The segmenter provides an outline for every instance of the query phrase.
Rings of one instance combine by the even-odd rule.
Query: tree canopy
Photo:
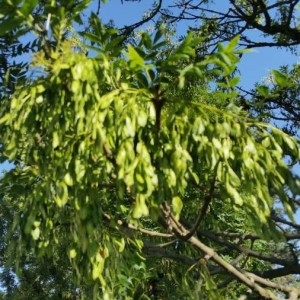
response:
[[[300,266],[298,261],[299,223],[295,214],[299,208],[300,180],[292,169],[299,161],[299,65],[287,66],[271,71],[271,84],[259,83],[249,92],[239,86],[239,63],[249,48],[266,46],[287,47],[294,52],[299,42],[297,1],[228,1],[228,10],[221,11],[210,1],[179,1],[173,6],[164,6],[162,1],[155,2],[152,9],[139,22],[117,29],[112,22],[104,24],[98,14],[103,4],[86,1],[14,1],[2,0],[0,22],[1,75],[0,88],[0,159],[14,165],[0,178],[1,210],[1,277],[4,299],[242,299],[246,296],[250,299],[298,299],[300,292],[298,281]],[[173,23],[195,21],[186,34],[178,40],[172,35]],[[254,29],[261,31],[267,38],[253,40],[249,32]],[[153,21],[155,25],[150,33],[143,25]]]

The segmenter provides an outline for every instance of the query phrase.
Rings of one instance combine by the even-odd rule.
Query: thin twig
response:
[[[213,177],[209,191],[205,196],[204,198],[204,202],[201,209],[198,214],[196,221],[193,226],[189,233],[182,237],[181,239],[185,241],[187,240],[194,235],[198,228],[207,211],[211,201],[213,197],[214,189],[215,191],[216,178],[218,163],[217,163],[215,168],[215,172]]]

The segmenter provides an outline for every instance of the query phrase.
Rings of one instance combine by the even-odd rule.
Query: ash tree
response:
[[[297,299],[300,293],[295,277],[300,271],[297,246],[299,225],[294,219],[299,200],[299,178],[292,171],[292,166],[299,161],[299,141],[290,134],[270,124],[266,105],[245,110],[241,97],[236,70],[241,56],[248,54],[238,46],[245,42],[243,32],[235,33],[223,43],[215,43],[210,32],[190,30],[178,43],[169,43],[169,29],[159,23],[153,34],[143,31],[134,37],[130,34],[159,13],[169,18],[159,3],[145,20],[121,30],[103,24],[95,12],[87,19],[85,9],[90,1],[59,1],[48,3],[27,0],[14,2],[2,1],[6,15],[2,17],[0,26],[3,67],[1,75],[1,106],[0,111],[1,161],[10,161],[14,166],[1,177],[1,262],[4,267],[1,279],[6,290],[3,297],[11,299],[79,299],[136,299],[189,298],[229,299],[241,297],[275,299],[282,297]],[[275,70],[273,74],[274,86],[258,86],[251,100],[276,99],[279,90],[297,93],[297,81],[290,85],[288,70]],[[31,60],[19,64],[17,57],[29,51]],[[217,46],[213,51],[206,41],[210,39]],[[247,6],[229,1],[242,11]],[[30,43],[24,44],[23,37],[31,36]],[[267,10],[260,11],[266,18]],[[86,30],[77,30],[84,25]]]

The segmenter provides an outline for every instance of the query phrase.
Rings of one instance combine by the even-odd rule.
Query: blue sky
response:
[[[271,69],[278,68],[283,65],[292,64],[298,62],[298,57],[284,49],[270,48],[259,48],[261,49],[256,49],[251,52],[244,55],[240,63],[241,77],[241,85],[246,88],[250,88],[257,82],[268,76],[268,74]],[[121,27],[127,25],[140,21],[143,13],[150,9],[152,4],[155,1],[145,0],[130,2],[124,0],[122,5],[121,0],[110,0],[105,5],[101,3],[100,15],[104,22],[108,22],[112,18],[116,25]],[[214,1],[218,4],[213,5],[215,8],[224,10],[228,8],[227,5],[228,1]],[[182,22],[178,29],[178,35],[184,34],[186,31],[187,25]],[[164,8],[175,3],[171,0],[164,0],[163,2]],[[256,35],[259,33],[254,31],[252,34]]]

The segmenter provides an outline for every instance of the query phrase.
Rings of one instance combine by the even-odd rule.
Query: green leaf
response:
[[[128,49],[127,56],[129,59],[131,68],[135,69],[139,69],[144,66],[144,60],[136,50],[135,48],[130,45],[128,45]]]
[[[137,75],[139,83],[139,86],[145,88],[149,87],[149,83],[147,78],[145,74],[142,73],[138,73]]]
[[[240,77],[235,77],[231,78],[228,82],[228,87],[235,87],[240,81]]]
[[[154,44],[158,44],[157,43],[163,36],[164,30],[164,26],[162,25],[161,24],[155,34],[153,41]]]
[[[38,240],[40,236],[40,232],[41,234],[40,229],[41,228],[37,227],[33,230],[32,230],[31,234],[33,239],[36,240]]]
[[[84,176],[86,172],[86,170],[84,166],[81,162],[80,159],[76,159],[75,162],[75,171],[77,183],[78,181],[79,183]]]
[[[31,13],[34,9],[38,3],[40,1],[36,0],[25,0],[22,4],[21,9],[20,7],[19,11],[23,16],[27,18]]]
[[[125,240],[126,239],[122,238],[119,240],[115,239],[114,242],[118,245],[119,249],[118,250],[119,252],[123,252],[125,248]]]
[[[225,50],[227,53],[231,53],[235,50],[239,43],[240,38],[239,35],[237,35],[232,39],[230,40],[228,44],[225,48]]]
[[[180,214],[182,210],[183,206],[183,204],[181,198],[177,196],[176,196],[172,198],[172,208],[174,215],[177,221],[178,219],[179,221]]]
[[[71,259],[76,257],[77,253],[76,249],[71,249],[69,252],[69,256]]]
[[[145,196],[141,194],[138,194],[136,200],[132,214],[133,218],[138,219],[142,217],[143,216],[148,216],[149,214],[149,210],[145,202]]]
[[[82,32],[82,35],[87,39],[92,42],[99,44],[103,43],[102,42],[102,38],[99,36],[95,34],[87,32]]]
[[[59,133],[56,131],[54,131],[52,135],[52,145],[53,149],[57,148],[59,146],[60,142]]]
[[[104,260],[100,254],[99,253],[95,256],[97,256],[97,261],[93,263],[92,270],[92,276],[93,280],[99,279],[103,276],[101,276],[104,266]]]
[[[19,28],[24,20],[25,19],[20,16],[16,16],[12,18],[7,19],[9,20],[5,20],[1,22],[0,23],[0,36],[3,36],[7,33],[15,30]]]
[[[288,76],[277,70],[272,70],[272,74],[275,82],[278,86],[282,87],[286,87],[290,86],[290,80]]]
[[[259,95],[266,98],[270,95],[270,91],[268,86],[261,85],[257,87],[257,91]]]
[[[148,33],[144,32],[142,35],[142,40],[141,40],[143,44],[146,48],[147,49],[151,49],[152,47],[152,41],[150,35]]]
[[[241,196],[235,188],[231,186],[228,180],[226,182],[226,189],[229,195],[236,205],[237,205],[241,206],[243,203],[243,198],[242,200]]]
[[[73,181],[72,175],[71,177],[70,173],[66,173],[66,175],[64,177],[64,182],[69,186],[73,186],[74,182]]]
[[[11,115],[10,113],[6,113],[5,115],[0,118],[0,124],[3,124],[6,123],[9,119],[10,121]]]
[[[292,154],[293,156],[296,160],[299,159],[299,148],[296,141],[291,137],[284,134],[282,137],[284,142],[289,150]]]
[[[56,195],[54,195],[55,202],[56,202],[59,207],[61,207],[65,205],[67,203],[68,199],[68,190],[67,186],[64,182],[60,182],[58,186],[57,187]]]

